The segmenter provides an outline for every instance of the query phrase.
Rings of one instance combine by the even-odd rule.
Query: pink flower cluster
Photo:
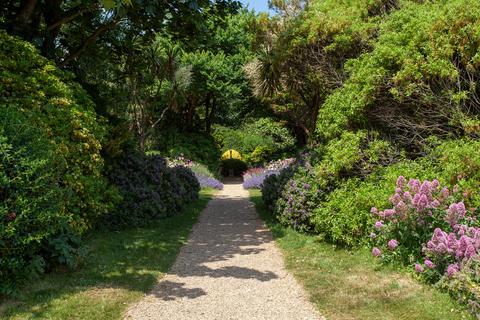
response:
[[[423,247],[422,251],[426,258],[422,264],[416,262],[415,270],[420,273],[430,269],[435,269],[450,276],[461,270],[463,265],[471,259],[480,255],[480,228],[469,226],[470,222],[474,222],[475,218],[469,216],[468,211],[463,201],[454,201],[461,198],[458,187],[454,187],[452,194],[447,187],[441,188],[439,180],[423,181],[412,179],[408,181],[401,175],[397,180],[395,192],[390,198],[393,208],[380,211],[376,208],[371,209],[372,214],[378,218],[373,227],[377,230],[369,236],[379,243],[386,243],[387,250],[384,255],[388,256],[403,242],[408,242],[411,247],[402,247],[402,252],[419,253],[418,247]],[[382,251],[375,247],[371,254],[377,257],[382,256]],[[418,240],[418,246],[411,242],[412,238]]]
[[[394,208],[379,211],[375,208],[372,208],[371,212],[377,215],[380,219],[387,220],[405,219],[408,212],[411,209],[421,213],[431,214],[431,209],[436,209],[440,207],[442,202],[448,198],[449,192],[447,188],[440,190],[438,180],[420,182],[418,179],[412,179],[407,183],[406,179],[401,175],[397,180],[395,192],[390,198],[391,203],[393,204]]]
[[[282,159],[274,161],[269,162],[264,169],[276,171],[280,171],[282,169],[290,166],[296,162],[296,159],[294,158],[285,158],[287,159]]]
[[[477,256],[480,252],[480,228],[474,227],[469,227],[465,225],[454,225],[454,232],[447,233],[439,228],[436,228],[432,237],[427,243],[423,250],[426,255],[438,260],[446,260],[454,263],[450,264],[447,269],[447,273],[449,276],[460,270],[462,264],[472,258]]]
[[[394,207],[383,211],[379,211],[375,208],[371,208],[371,212],[379,218],[381,222],[390,220],[394,221],[405,219],[409,211],[413,209],[417,213],[422,213],[428,215],[432,215],[432,210],[437,209],[441,209],[445,201],[450,197],[450,192],[447,187],[441,188],[438,180],[429,181],[427,180],[421,182],[417,179],[412,179],[407,183],[405,177],[401,176],[397,179],[395,193],[389,198]],[[445,219],[452,227],[465,217],[466,209],[463,202],[450,204]]]

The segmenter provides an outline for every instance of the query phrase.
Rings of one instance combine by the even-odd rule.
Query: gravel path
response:
[[[211,200],[194,227],[187,244],[183,247],[175,263],[168,274],[164,277],[149,295],[128,310],[125,319],[250,319],[292,320],[297,319],[323,319],[306,299],[302,288],[285,269],[281,253],[274,244],[271,233],[259,218],[252,203],[248,199],[248,194],[239,183],[225,184],[224,190],[220,192]]]

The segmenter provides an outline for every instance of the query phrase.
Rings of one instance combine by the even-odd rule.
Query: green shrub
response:
[[[439,179],[450,186],[458,183],[462,189],[468,194],[467,199],[473,207],[480,207],[480,176],[480,141],[471,139],[460,139],[444,141],[435,146],[428,155],[426,161],[435,163],[437,175]]]
[[[64,211],[63,199],[65,192],[56,183],[60,178],[54,168],[54,149],[38,128],[28,126],[13,132],[7,131],[4,123],[0,137],[0,253],[0,294],[14,294],[18,283],[23,283],[36,277],[44,271],[48,265],[56,261],[49,261],[50,256],[59,254],[51,244],[54,239],[60,239],[62,234],[69,234],[73,233],[69,224],[73,216]],[[25,122],[21,114],[5,108],[4,120],[11,120],[12,127]],[[75,250],[68,241],[62,243],[66,253],[59,259],[66,259],[66,263],[73,264],[72,254]]]
[[[338,187],[328,194],[323,202],[314,210],[312,219],[316,232],[324,236],[328,241],[348,246],[352,246],[367,242],[370,228],[373,218],[370,213],[370,209],[375,206],[380,207],[387,205],[389,196],[392,192],[391,187],[395,182],[400,173],[417,175],[421,175],[422,168],[418,164],[406,161],[386,168],[379,168],[370,175],[364,180],[357,178],[353,178],[345,180],[339,183]]]
[[[78,236],[93,226],[96,220],[112,208],[116,197],[116,191],[111,189],[102,175],[103,161],[100,155],[105,128],[95,114],[93,104],[84,90],[71,80],[71,76],[57,69],[54,64],[39,55],[33,46],[0,31],[0,134],[1,138],[0,159],[0,248],[0,293],[11,294],[15,292],[18,283],[24,282],[57,263],[73,266],[76,261],[76,253],[78,246]]]
[[[255,121],[243,124],[240,128],[236,129],[218,126],[215,127],[214,134],[215,139],[223,151],[231,149],[240,151],[246,162],[252,165],[262,164],[272,160],[280,158],[294,151],[295,145],[295,139],[286,127],[281,123],[268,118],[261,118]]]
[[[159,133],[152,145],[152,149],[158,149],[162,155],[171,158],[183,157],[206,166],[207,166],[209,171],[216,175],[219,170],[221,154],[212,136],[196,132],[194,133],[182,133],[175,130],[167,130]]]
[[[480,142],[466,139],[439,142],[429,150],[427,156],[414,161],[407,160],[385,167],[378,167],[364,179],[352,178],[341,181],[337,181],[338,187],[328,194],[325,199],[314,212],[312,220],[315,226],[315,231],[323,235],[330,241],[347,245],[354,245],[368,241],[368,236],[373,217],[370,213],[370,207],[384,208],[389,204],[389,197],[392,193],[397,178],[402,175],[406,177],[424,180],[438,178],[441,183],[451,187],[457,183],[468,193],[468,200],[473,206],[477,206],[479,202],[478,195],[480,180],[479,171],[480,157],[476,151],[480,146]]]
[[[480,35],[477,22],[480,17],[480,2],[473,0],[442,0],[440,1],[402,1],[400,10],[395,10],[385,18],[377,22],[377,39],[372,42],[372,50],[346,62],[345,69],[349,76],[342,86],[327,97],[325,102],[319,110],[317,121],[317,132],[322,138],[330,139],[341,134],[345,130],[376,127],[390,135],[394,141],[399,141],[408,149],[417,149],[423,145],[424,138],[434,134],[448,136],[461,131],[461,120],[478,114],[477,90]]]
[[[72,76],[57,69],[53,63],[40,56],[32,45],[12,37],[1,31],[0,38],[2,45],[0,52],[0,93],[0,105],[15,108],[24,114],[25,125],[40,127],[55,149],[55,165],[62,178],[61,185],[68,190],[65,195],[66,211],[74,213],[72,224],[80,231],[87,230],[96,219],[111,208],[111,202],[106,200],[104,195],[111,192],[102,176],[103,162],[100,152],[106,131],[105,127],[95,113],[93,103],[85,91],[76,83],[72,81]]]

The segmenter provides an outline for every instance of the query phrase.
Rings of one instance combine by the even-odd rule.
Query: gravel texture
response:
[[[182,249],[175,263],[168,274],[160,281],[151,293],[127,311],[125,319],[270,319],[278,320],[287,319],[323,319],[307,300],[303,290],[293,277],[285,269],[281,252],[275,245],[270,232],[259,218],[252,203],[248,199],[248,192],[242,188],[239,181],[225,184],[224,190],[218,192],[205,209],[190,235],[188,242]]]

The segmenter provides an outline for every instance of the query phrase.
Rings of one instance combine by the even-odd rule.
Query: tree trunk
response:
[[[31,27],[30,25],[32,20],[32,16],[34,11],[37,4],[37,0],[26,0],[22,1],[19,13],[17,15],[12,26],[12,33],[25,38],[30,35],[31,31]]]
[[[193,131],[193,119],[195,108],[196,101],[195,100],[193,97],[194,96],[189,96],[188,99],[188,105],[186,117],[186,131],[189,132]]]
[[[45,37],[44,42],[41,49],[43,55],[53,60],[56,60],[55,49],[55,40],[57,37],[61,27],[61,24],[56,24],[56,26],[52,28],[51,26],[60,19],[62,14],[61,7],[62,0],[50,0],[45,2],[45,9],[44,16],[46,25],[48,26]]]
[[[213,117],[216,107],[216,100],[214,95],[212,95],[212,99],[210,111],[206,118],[205,129],[207,134],[209,134],[211,133],[211,129]]]
[[[210,109],[211,101],[211,95],[212,94],[208,93],[205,99],[205,131],[208,132],[207,130],[208,126],[209,118]]]

